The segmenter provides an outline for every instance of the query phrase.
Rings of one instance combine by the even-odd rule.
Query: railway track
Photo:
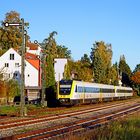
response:
[[[129,102],[125,102],[127,103],[119,103],[111,105],[107,105],[103,107],[91,108],[85,110],[81,110],[72,112],[70,112],[63,114],[57,114],[50,116],[45,116],[37,118],[24,118],[21,120],[15,120],[3,122],[0,122],[0,130],[8,129],[12,128],[12,129],[18,126],[27,125],[28,125],[41,122],[55,120],[62,118],[69,117],[76,115],[82,114],[83,113],[87,113],[95,111],[97,111],[105,109],[120,107],[126,105],[133,104]]]
[[[56,115],[48,117],[44,117],[33,119],[29,119],[17,122],[12,121],[8,123],[9,122],[2,124],[1,122],[0,125],[0,130],[4,132],[9,131],[9,132],[13,133],[8,135],[10,135],[14,134],[14,136],[12,136],[2,139],[33,139],[50,138],[56,136],[54,135],[59,135],[73,131],[78,131],[81,129],[89,128],[92,126],[93,128],[93,124],[97,126],[97,119],[98,121],[100,120],[101,122],[101,118],[105,120],[105,115],[107,115],[107,120],[109,120],[113,119],[113,115],[112,117],[113,113],[114,115],[119,113],[119,111],[123,112],[124,115],[125,113],[124,111],[131,109],[129,108],[133,108],[132,110],[140,109],[140,103],[136,103],[134,102],[128,103],[122,103],[101,107],[79,111],[67,113],[65,114]],[[43,129],[31,131],[26,133],[20,134],[15,134],[17,133],[23,129],[29,130],[30,129],[37,125],[39,126],[37,129],[39,129],[40,126],[40,125],[44,124],[43,125],[45,124],[45,128]],[[110,113],[106,111],[110,109]],[[2,138],[4,135],[4,133],[3,134]],[[85,115],[86,113],[87,115],[87,116]],[[123,110],[122,108],[123,106]]]

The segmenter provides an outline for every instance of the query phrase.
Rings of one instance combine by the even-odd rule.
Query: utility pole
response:
[[[4,23],[5,27],[12,26],[20,26],[22,29],[22,47],[21,62],[21,98],[20,105],[21,107],[20,112],[20,116],[25,116],[25,74],[24,76],[25,70],[25,46],[26,42],[25,41],[26,35],[25,31],[26,33],[25,29],[26,28],[24,27],[29,25],[29,23],[25,23],[23,18],[22,18],[20,23],[7,23],[9,22]]]
[[[42,51],[41,61],[42,75],[41,82],[42,80],[41,84],[42,82],[42,86],[41,99],[41,104],[43,108],[44,106],[45,101],[44,98],[46,86],[46,76],[45,71],[46,59],[46,55],[45,48],[42,47],[42,49],[43,53]]]
[[[46,85],[46,73],[45,75],[46,71],[45,73],[46,58],[46,54],[45,45],[43,48],[43,46],[39,44],[37,40],[35,40],[34,43],[40,45],[42,50],[41,59],[41,106],[44,107],[45,103],[45,98],[44,100]]]
[[[21,110],[20,115],[23,116],[25,115],[25,107],[24,109],[25,103],[25,78],[24,74],[25,68],[25,43],[24,28],[24,19],[21,19],[22,23],[21,22],[22,26],[22,47],[21,62],[21,108],[20,112]]]

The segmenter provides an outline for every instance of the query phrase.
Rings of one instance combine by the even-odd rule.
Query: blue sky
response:
[[[49,33],[53,31],[57,31],[59,33],[56,37],[57,43],[61,45],[65,45],[67,47],[71,50],[73,59],[76,60],[80,59],[84,53],[90,54],[92,45],[96,41],[103,41],[106,43],[111,43],[113,51],[113,59],[112,63],[119,62],[120,55],[124,54],[127,62],[131,69],[133,70],[137,64],[140,64],[140,46],[139,42],[140,38],[140,0],[33,0],[26,0],[22,1],[14,0],[7,0],[1,1],[0,8],[0,20],[4,19],[6,13],[12,10],[14,10],[20,13],[21,17],[30,23],[30,27],[28,30],[32,42],[37,39],[40,42],[42,42],[44,38],[48,37]]]

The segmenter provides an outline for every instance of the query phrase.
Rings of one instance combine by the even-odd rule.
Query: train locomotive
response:
[[[117,99],[121,99],[131,97],[133,96],[133,92],[132,88],[128,87],[124,87],[120,86],[109,85],[94,83],[80,81],[74,80],[62,80],[59,82],[59,86],[58,99],[59,100],[61,104],[72,104],[70,105],[85,103],[93,103],[99,101],[112,100]]]

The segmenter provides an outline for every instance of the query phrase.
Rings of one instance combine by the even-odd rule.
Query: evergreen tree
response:
[[[80,60],[83,64],[84,65],[88,67],[91,67],[91,64],[90,59],[87,54],[84,54],[84,56],[80,58],[82,59]]]
[[[71,59],[71,52],[70,49],[69,51],[67,47],[59,45],[57,45],[57,57],[60,58],[66,58]]]
[[[129,66],[126,62],[125,57],[123,54],[120,58],[119,65],[119,74],[120,74],[122,78],[121,77],[123,86],[131,86],[131,82],[130,78],[131,74],[131,70]]]
[[[47,55],[51,55],[52,59],[57,58],[57,45],[55,40],[54,35],[58,33],[56,31],[52,31],[54,32],[51,32],[48,38],[44,39],[43,43],[45,44],[46,51]]]
[[[134,73],[140,71],[140,64],[137,64],[133,72]]]
[[[90,59],[91,57],[93,70],[94,76],[94,81],[98,83],[110,84],[108,83],[110,83],[110,79],[109,75],[111,66],[112,52],[112,50],[111,45],[107,44],[105,44],[105,43],[101,41],[102,42],[95,42],[95,44],[94,44],[92,49]]]
[[[53,60],[51,55],[47,55],[47,57],[46,64],[47,62],[46,71],[46,88],[50,88],[51,86],[54,90],[55,82],[55,77],[54,73]]]

